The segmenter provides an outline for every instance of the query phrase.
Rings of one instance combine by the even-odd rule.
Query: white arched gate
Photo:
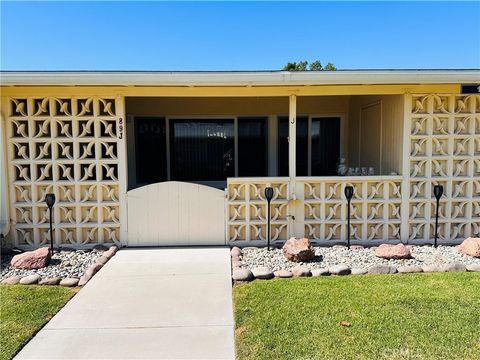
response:
[[[224,191],[210,187],[196,184],[180,182],[163,182],[144,186],[127,192],[127,212],[128,216],[127,241],[127,246],[183,246],[206,245],[225,245],[225,196]]]

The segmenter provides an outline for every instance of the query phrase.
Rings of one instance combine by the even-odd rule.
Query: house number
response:
[[[123,132],[124,128],[123,123],[123,119],[121,118],[119,118],[119,133],[118,138],[121,139],[123,138]]]

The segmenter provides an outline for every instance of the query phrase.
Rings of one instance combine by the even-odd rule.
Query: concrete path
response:
[[[132,249],[119,251],[94,277],[17,355],[17,359],[225,359],[234,359],[234,328],[231,294],[230,259],[228,248],[204,248],[192,249],[165,248],[161,249]]]

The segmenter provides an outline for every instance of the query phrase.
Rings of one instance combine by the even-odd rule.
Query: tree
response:
[[[310,71],[319,71],[323,70],[321,63],[319,60],[317,60],[311,63],[309,69],[310,67]]]
[[[338,69],[331,63],[327,63],[327,64],[324,69],[324,70],[329,71],[334,71]]]
[[[308,63],[307,61],[301,61],[299,62],[288,62],[283,68],[283,70],[290,71],[307,71],[307,67]]]
[[[316,60],[309,65],[311,66],[308,66],[308,61],[290,62],[289,62],[284,66],[282,70],[289,71],[307,71],[307,66],[309,71],[314,71],[333,71],[338,69],[331,63],[329,63],[324,67],[322,67],[322,63],[318,60]]]

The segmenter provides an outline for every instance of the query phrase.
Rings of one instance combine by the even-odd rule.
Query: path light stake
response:
[[[53,237],[52,218],[52,209],[55,203],[55,195],[52,193],[48,193],[45,198],[47,206],[48,206],[49,210],[50,230],[50,249],[52,257],[54,252],[53,247]]]
[[[271,187],[266,187],[265,190],[265,197],[267,201],[267,249],[270,250],[270,236],[271,238],[270,231],[270,205],[271,201],[273,197],[273,188]]]
[[[436,213],[435,228],[435,232],[434,245],[435,249],[437,247],[438,231],[438,227],[439,207],[439,203],[440,199],[443,194],[443,190],[444,190],[442,185],[435,185],[434,188],[434,195],[436,199]]]
[[[350,203],[354,193],[354,189],[353,186],[346,186],[344,190],[344,193],[347,200],[347,235],[348,233],[347,237],[348,249],[350,249]]]

